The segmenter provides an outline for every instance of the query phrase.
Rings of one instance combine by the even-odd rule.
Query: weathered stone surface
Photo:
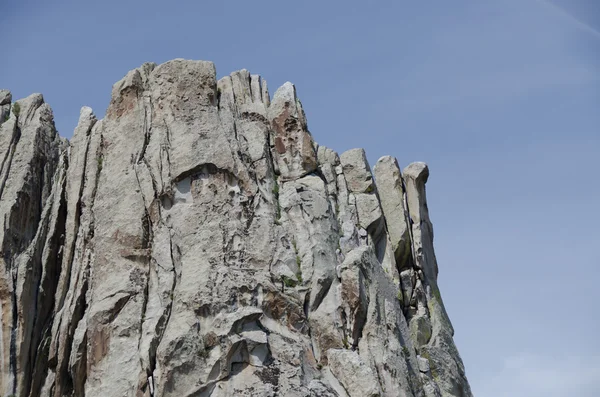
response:
[[[408,212],[405,208],[404,189],[402,176],[396,159],[390,156],[384,156],[378,160],[374,168],[375,177],[378,191],[380,196],[381,206],[386,220],[387,230],[395,257],[397,265],[401,268],[409,266],[412,256]]]
[[[12,96],[10,90],[0,89],[0,106],[10,104],[12,100]]]
[[[2,254],[0,258],[0,394],[23,397],[168,396],[387,396],[471,396],[461,359],[452,340],[453,331],[437,288],[437,266],[425,194],[428,169],[422,162],[411,165],[401,174],[395,158],[383,157],[375,168],[375,182],[362,148],[338,154],[313,142],[293,84],[285,83],[270,100],[265,80],[242,69],[217,81],[213,63],[178,59],[159,65],[146,63],[115,84],[105,119],[97,120],[90,108],[83,107],[71,142],[61,141],[55,130],[50,109],[39,93],[12,104],[9,91],[0,91],[0,209]]]
[[[276,91],[268,110],[269,119],[273,129],[273,159],[282,179],[294,179],[305,175],[317,169],[317,157],[314,149],[312,137],[308,131],[305,114],[299,100],[296,95],[296,90],[294,85],[288,82]]]
[[[429,364],[429,360],[425,358],[419,356],[418,359],[419,370],[424,373],[425,373],[429,372],[430,368]]]
[[[374,188],[374,184],[372,176],[366,157],[364,149],[359,148],[349,150],[341,154],[340,159],[343,171],[347,181],[349,190],[355,193],[368,193],[372,192]]]
[[[372,371],[362,360],[357,352],[351,350],[341,349],[330,349],[328,352],[328,360],[330,364],[331,371],[344,387],[350,397],[376,397],[380,396],[379,384]]]
[[[0,90],[0,125],[5,122],[8,118],[9,116],[12,98],[12,95],[10,91],[6,90]]]
[[[5,395],[27,395],[32,385],[39,382],[47,365],[44,354],[45,347],[43,337],[48,330],[52,315],[56,276],[60,272],[61,238],[64,210],[65,158],[60,153],[64,144],[58,136],[54,127],[52,111],[39,93],[14,103],[10,119],[0,126],[0,218],[3,222],[0,232],[1,255],[0,260],[0,295],[1,309],[0,348],[0,394]]]
[[[427,206],[425,185],[429,176],[429,169],[425,163],[418,162],[411,164],[404,169],[403,174],[406,191],[407,209],[411,218],[412,232],[413,257],[416,274],[418,278],[414,286],[414,305],[409,309],[408,314],[411,332],[419,347],[421,356],[428,358],[430,366],[436,375],[429,383],[433,382],[443,396],[470,395],[471,391],[465,376],[464,366],[457,350],[452,341],[454,331],[445,309],[437,284],[438,267],[433,245],[433,227],[430,220]]]
[[[416,266],[421,269],[431,278],[436,278],[438,271],[432,245],[433,239],[433,229],[429,217],[426,199],[425,184],[429,176],[429,170],[426,164],[421,162],[411,164],[405,168],[403,173],[406,188],[407,208],[410,215],[410,222],[412,226],[413,242],[413,249],[415,253],[416,261]]]

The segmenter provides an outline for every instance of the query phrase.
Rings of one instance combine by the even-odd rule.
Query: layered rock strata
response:
[[[84,106],[71,141],[58,137],[50,108],[39,93],[14,103],[9,92],[0,90],[0,241],[2,245],[0,259],[0,395],[26,397],[173,396],[405,396],[472,396],[461,359],[453,341],[453,331],[437,286],[438,271],[425,192],[429,172],[425,163],[413,163],[401,171],[394,157],[381,157],[372,173],[362,148],[339,154],[314,142],[294,86],[287,82],[270,98],[265,80],[242,69],[217,81],[213,63],[177,59],[161,65],[143,64],[114,85],[105,119],[99,120]]]

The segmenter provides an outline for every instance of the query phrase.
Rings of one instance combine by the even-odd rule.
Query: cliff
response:
[[[144,64],[115,84],[105,118],[98,121],[90,108],[84,107],[71,141],[58,137],[51,110],[38,93],[13,103],[9,91],[0,91],[0,302],[0,395],[26,397],[167,396],[407,396],[472,396],[462,362],[453,342],[453,330],[437,286],[438,272],[424,186],[430,173],[424,163],[412,163],[401,172],[396,159],[383,156],[371,170],[362,148],[339,154],[314,142],[294,86],[287,82],[270,98],[265,80],[242,69],[217,81],[213,63],[178,59],[160,65]]]

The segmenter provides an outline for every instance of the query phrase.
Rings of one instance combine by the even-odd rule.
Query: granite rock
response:
[[[132,396],[138,397],[211,396],[405,396],[472,396],[453,337],[454,332],[437,287],[438,270],[425,194],[429,170],[423,162],[409,165],[402,173],[394,157],[382,157],[372,172],[362,148],[339,154],[314,142],[294,86],[287,82],[270,98],[265,79],[242,69],[218,80],[212,62],[177,59],[159,65],[148,63],[131,71],[114,85],[105,118],[98,120],[90,108],[81,108],[79,122],[70,141],[58,137],[50,108],[39,93],[13,103],[10,91],[0,90],[0,250],[0,395],[57,397]]]

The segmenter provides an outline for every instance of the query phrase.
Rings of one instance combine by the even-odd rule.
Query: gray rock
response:
[[[414,285],[412,308],[408,310],[411,334],[419,349],[421,356],[427,357],[434,373],[435,369],[436,376],[429,380],[432,390],[439,388],[440,396],[452,396],[471,395],[470,388],[466,379],[462,360],[452,341],[454,330],[446,311],[437,285],[438,267],[433,245],[433,227],[430,220],[426,197],[425,185],[429,176],[429,170],[426,164],[420,162],[411,164],[404,169],[403,174],[406,191],[406,199],[408,211],[411,219],[412,231],[413,261],[419,276]],[[437,395],[432,391],[431,395]]]
[[[46,368],[43,334],[51,322],[56,284],[55,276],[60,270],[60,238],[63,226],[61,217],[65,210],[64,196],[65,172],[64,143],[58,136],[54,127],[52,111],[38,93],[17,102],[20,109],[20,116],[13,113],[9,121],[0,125],[0,155],[3,160],[0,166],[0,216],[4,221],[0,230],[1,258],[0,275],[1,323],[0,344],[0,386],[2,395],[26,395],[32,387],[37,387],[42,380]]]
[[[353,193],[371,193],[374,189],[374,185],[372,176],[366,157],[364,149],[358,148],[349,150],[341,154],[340,159],[344,175],[345,175],[348,187]]]
[[[0,90],[0,125],[7,121],[9,117],[10,111],[11,106],[12,96],[11,92],[7,90]]]
[[[276,91],[268,110],[269,119],[273,130],[273,138],[274,146],[272,154],[282,178],[286,180],[299,178],[314,171],[317,167],[317,159],[312,138],[307,128],[306,118],[301,104],[296,95],[296,90],[293,84],[287,82]]]
[[[340,382],[350,397],[374,397],[382,395],[377,380],[371,369],[363,361],[357,352],[349,350],[339,349],[330,349],[327,354],[331,371]]]
[[[397,264],[401,269],[410,265],[410,261],[412,257],[408,212],[405,208],[404,189],[402,176],[396,159],[390,156],[384,156],[378,160],[374,168],[375,176],[382,209],[385,216],[388,233]]]
[[[429,360],[423,357],[418,356],[418,360],[419,370],[424,373],[426,373],[430,371]]]
[[[377,187],[362,148],[341,154],[313,142],[293,84],[285,83],[270,100],[265,80],[242,69],[217,81],[213,63],[178,59],[159,65],[148,63],[130,72],[114,86],[105,119],[97,120],[90,108],[84,107],[70,143],[57,136],[51,110],[39,93],[12,104],[9,92],[0,91],[0,207],[2,256],[0,270],[0,394],[24,397],[111,396],[359,396],[471,396],[463,365],[452,339],[453,331],[437,288],[437,266],[425,194],[428,169],[421,163],[407,167],[402,177],[394,159],[382,158],[375,168]]]
[[[0,90],[0,106],[10,104],[12,100],[12,95],[10,91],[9,90],[1,89]]]

